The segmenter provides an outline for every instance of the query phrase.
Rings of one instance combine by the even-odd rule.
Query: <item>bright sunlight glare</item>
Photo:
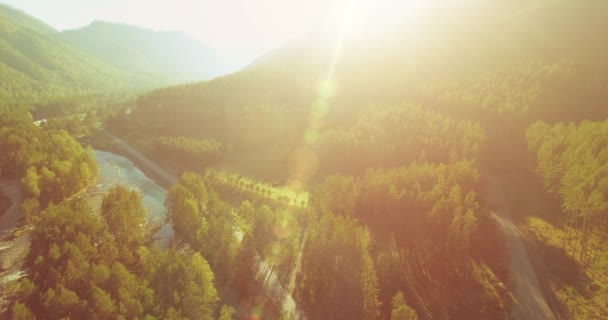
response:
[[[343,36],[347,35],[354,38],[375,36],[389,31],[400,25],[404,25],[414,28],[417,23],[422,18],[432,9],[453,5],[457,0],[403,0],[405,1],[393,0],[377,1],[371,0],[345,0],[334,3],[326,30],[333,33],[337,33]]]

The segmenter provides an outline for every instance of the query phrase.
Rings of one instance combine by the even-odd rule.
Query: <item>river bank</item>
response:
[[[8,301],[6,296],[7,292],[6,288],[9,283],[19,279],[24,275],[23,266],[24,261],[29,251],[30,235],[30,230],[28,226],[18,227],[22,218],[21,211],[21,207],[24,197],[20,182],[14,179],[0,179],[0,193],[8,200],[8,205],[4,211],[0,213],[0,318],[5,315],[1,312],[6,311]]]
[[[127,158],[147,176],[154,181],[160,186],[165,189],[169,188],[177,182],[183,171],[176,166],[161,159],[158,159],[149,154],[148,152],[130,144],[121,138],[104,129],[102,129],[97,132],[80,140],[82,144],[90,144],[93,149],[112,153]]]

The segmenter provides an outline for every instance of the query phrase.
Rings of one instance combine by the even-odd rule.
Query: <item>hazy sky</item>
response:
[[[226,55],[239,56],[256,56],[306,31],[325,20],[334,5],[327,5],[331,1],[315,0],[300,1],[290,0],[113,0],[0,0],[1,2],[25,11],[31,15],[44,21],[59,30],[77,28],[84,26],[95,20],[101,20],[126,23],[158,30],[182,30],[187,32]]]
[[[218,0],[214,1],[210,0],[0,0],[0,3],[5,3],[22,10],[60,30],[84,27],[95,20],[120,22],[157,30],[182,30],[192,35],[217,50],[226,57],[244,63],[297,36],[320,25],[337,25],[344,10],[355,2],[365,16],[375,11],[368,22],[377,24],[393,20],[402,20],[406,11],[430,3],[449,2],[458,0]]]

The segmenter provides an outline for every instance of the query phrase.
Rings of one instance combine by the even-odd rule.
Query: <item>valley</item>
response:
[[[170,319],[189,320],[284,319],[433,320],[437,319],[594,320],[608,317],[608,62],[605,58],[608,34],[608,5],[588,0],[575,3],[557,0],[494,0],[490,2],[460,1],[443,5],[413,1],[401,7],[396,2],[386,6],[399,18],[383,31],[363,21],[376,13],[355,7],[382,9],[372,2],[335,3],[342,19],[312,29],[273,48],[240,69],[200,39],[202,22],[191,22],[188,30],[168,31],[100,20],[62,31],[17,9],[0,4],[0,319]],[[181,2],[164,9],[187,19],[211,14]],[[234,34],[235,30],[218,28],[214,34]],[[155,20],[143,9],[139,17]],[[250,43],[243,35],[233,43]],[[259,17],[278,18],[269,11]],[[252,19],[255,26],[266,22]]]

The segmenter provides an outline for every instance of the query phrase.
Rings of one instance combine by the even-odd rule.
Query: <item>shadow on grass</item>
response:
[[[557,298],[555,293],[566,288],[573,288],[579,296],[586,298],[590,298],[592,294],[589,290],[589,284],[593,283],[587,276],[578,262],[565,252],[562,248],[551,245],[533,236],[526,237],[527,251],[536,253],[531,256],[534,266],[538,273],[539,280],[546,300],[559,319],[571,319],[572,317],[568,310],[567,306]]]

